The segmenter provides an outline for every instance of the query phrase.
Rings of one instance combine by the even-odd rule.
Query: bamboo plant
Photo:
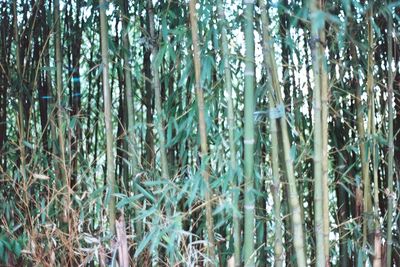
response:
[[[389,9],[387,16],[388,27],[387,36],[387,50],[388,82],[387,86],[388,98],[387,102],[388,104],[388,136],[387,177],[388,200],[387,207],[387,241],[386,262],[386,266],[392,266],[393,236],[393,229],[392,231],[393,224],[394,200],[393,179],[394,157],[394,135],[393,124],[394,114],[393,99],[394,101],[393,92],[393,72],[392,68],[393,56],[393,21],[392,14]]]
[[[323,266],[327,264],[325,257],[326,256],[324,246],[324,217],[329,214],[324,214],[324,193],[326,190],[323,183],[327,181],[323,172],[323,166],[324,156],[327,157],[327,153],[322,152],[327,144],[323,144],[323,141],[328,139],[323,137],[328,132],[323,130],[324,124],[328,122],[322,120],[322,102],[321,98],[322,92],[322,87],[327,84],[323,80],[325,69],[323,62],[323,44],[321,38],[320,33],[324,28],[324,23],[319,22],[321,16],[319,12],[320,8],[315,1],[310,1],[311,19],[311,48],[313,67],[314,80],[313,99],[314,131],[314,153],[313,157],[314,165],[314,220],[316,247],[316,266]],[[325,114],[325,119],[327,118],[327,114]]]
[[[232,96],[233,92],[232,85],[232,77],[230,65],[230,56],[228,44],[227,31],[226,23],[223,4],[224,1],[218,0],[218,10],[221,33],[222,56],[224,76],[224,89],[227,94],[227,114],[229,138],[230,158],[230,167],[229,171],[231,175],[232,183],[232,187],[236,189],[232,195],[233,201],[233,205],[236,210],[239,210],[238,202],[239,198],[238,184],[239,180],[237,176],[237,170],[236,149],[234,132],[235,126],[235,115]],[[241,266],[241,232],[240,219],[238,214],[234,211],[233,218],[233,228],[234,250],[234,266]]]
[[[189,5],[190,20],[193,52],[193,57],[195,77],[195,87],[197,104],[198,114],[198,119],[200,140],[202,167],[202,177],[206,185],[205,201],[206,209],[206,226],[208,242],[207,251],[213,266],[216,259],[215,254],[214,225],[212,213],[212,189],[209,182],[210,172],[208,161],[208,152],[207,133],[205,117],[205,111],[204,94],[201,79],[201,70],[200,47],[199,42],[197,17],[196,4],[196,0],[190,0]]]
[[[108,25],[106,13],[107,3],[103,0],[99,0],[100,12],[100,29],[101,43],[102,73],[102,82],[104,102],[104,112],[105,126],[106,142],[107,170],[106,174],[107,180],[107,191],[109,197],[108,208],[108,219],[111,232],[114,236],[115,232],[116,213],[115,206],[115,198],[114,194],[116,193],[115,172],[115,162],[113,148],[114,148],[112,114],[112,105],[111,92],[109,82],[109,58],[108,35]]]
[[[284,166],[289,186],[289,202],[291,209],[291,214],[293,229],[293,241],[296,257],[297,266],[306,266],[306,259],[303,228],[303,222],[295,178],[293,166],[293,159],[290,154],[290,145],[286,119],[284,111],[278,112],[279,106],[282,106],[282,101],[281,90],[278,76],[274,50],[273,46],[271,44],[271,38],[269,32],[269,25],[267,16],[265,13],[265,8],[262,8],[264,14],[261,18],[263,27],[263,55],[265,64],[268,71],[268,76],[271,90],[269,99],[271,108],[279,114],[279,118],[273,117],[273,119],[278,120],[281,132],[281,138],[283,146],[282,150],[283,150]],[[274,256],[279,258],[279,249],[278,254]],[[261,8],[266,5],[260,4]]]
[[[254,35],[253,28],[254,7],[255,3],[254,0],[243,0],[244,10],[244,23],[245,45],[245,56],[244,61],[245,65],[244,74],[244,139],[244,147],[244,235],[243,254],[244,266],[255,266],[254,231],[255,227],[254,223],[255,215],[255,209],[254,182],[254,147],[255,143],[254,124],[253,114],[255,110],[255,102],[254,89],[255,73],[254,62],[255,58],[254,51]]]

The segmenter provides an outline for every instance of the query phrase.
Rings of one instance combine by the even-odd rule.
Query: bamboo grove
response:
[[[256,0],[162,0],[156,1],[99,0],[0,0],[0,266],[208,266],[400,266],[399,174],[400,166],[400,85],[398,33],[400,29],[400,2],[353,0]]]

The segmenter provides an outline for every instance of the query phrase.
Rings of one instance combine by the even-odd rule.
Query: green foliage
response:
[[[17,238],[14,238],[4,233],[0,233],[0,261],[4,264],[8,264],[11,259],[10,258],[10,257],[19,259],[18,258],[22,255],[21,254],[22,249],[26,246],[27,242],[27,238],[25,235],[21,235]]]

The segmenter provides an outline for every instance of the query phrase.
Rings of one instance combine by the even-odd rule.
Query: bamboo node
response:
[[[244,144],[246,144],[251,145],[255,143],[255,140],[253,139],[244,139]]]
[[[255,208],[255,206],[253,205],[244,205],[244,209],[247,210],[254,210]]]

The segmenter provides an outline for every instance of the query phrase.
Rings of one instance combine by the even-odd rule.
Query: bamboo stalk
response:
[[[394,197],[395,193],[393,190],[393,175],[394,147],[393,124],[394,115],[393,100],[393,71],[392,67],[393,57],[393,22],[392,13],[388,11],[388,25],[387,40],[388,48],[387,46],[388,56],[387,62],[388,66],[388,83],[387,87],[388,97],[387,104],[388,102],[388,156],[387,163],[388,161],[387,170],[388,175],[387,178],[388,184],[387,189],[388,193],[387,222],[387,241],[386,262],[386,266],[392,266],[392,247],[393,243],[392,236],[393,219],[394,205]]]
[[[371,129],[371,135],[373,135],[371,152],[372,156],[373,170],[374,192],[374,209],[375,225],[374,242],[374,246],[373,267],[381,267],[381,234],[379,218],[379,203],[378,168],[378,160],[379,162],[378,153],[379,149],[375,136],[376,136],[375,119],[376,114],[374,101],[375,97],[371,86],[370,96],[371,94],[371,121],[370,125]],[[372,53],[369,53],[368,57],[368,61],[372,60]],[[371,65],[369,65],[368,72],[372,72]],[[368,73],[368,77],[373,75]]]
[[[322,63],[323,59],[323,47],[320,33],[323,28],[324,30],[324,22],[321,26],[318,22],[320,14],[319,15],[320,8],[315,0],[310,1],[311,19],[311,49],[313,66],[314,80],[313,101],[314,123],[314,153],[313,157],[314,165],[314,220],[316,247],[316,266],[325,266],[324,231],[324,218],[323,197],[325,190],[323,184],[323,144],[322,105],[321,96],[323,79],[322,74],[324,67]]]
[[[237,171],[236,152],[236,148],[234,135],[235,123],[235,116],[233,107],[232,92],[232,81],[230,65],[230,60],[228,44],[226,24],[223,4],[223,0],[218,0],[218,10],[221,32],[222,54],[222,58],[224,66],[224,89],[227,94],[228,129],[229,137],[230,159],[230,172],[232,176],[232,187],[236,189],[232,195],[233,201],[233,205],[237,211],[239,209],[238,201],[239,197],[239,193]],[[240,238],[241,234],[240,223],[238,214],[235,212],[233,215],[233,228],[234,250],[234,266],[238,267],[241,266],[241,260],[240,256],[241,250],[241,242]]]
[[[367,138],[370,132],[369,126],[366,133],[364,125],[364,112],[363,105],[361,100],[362,90],[361,86],[357,86],[356,91],[356,98],[357,122],[357,130],[359,134],[359,138],[360,156],[362,177],[363,191],[363,197],[362,210],[364,215],[363,218],[363,237],[362,246],[365,247],[367,246],[368,238],[368,233],[371,226],[371,213],[372,209],[371,196],[371,185],[369,169],[370,155],[368,148]],[[370,74],[367,78],[367,83],[368,105],[369,109],[370,107],[371,96],[369,94],[372,87],[371,83],[371,79]],[[370,110],[368,115],[369,119],[369,124],[371,120],[370,115],[371,117]]]
[[[63,125],[65,120],[64,115],[64,111],[62,106],[63,86],[62,74],[63,70],[63,58],[61,44],[61,33],[60,10],[60,5],[59,0],[54,0],[54,14],[55,36],[55,51],[56,73],[56,84],[57,118],[58,135],[59,149],[59,155],[61,160],[59,169],[62,181],[63,190],[64,194],[63,199],[64,205],[63,209],[64,223],[68,223],[68,228],[67,232],[73,232],[72,226],[73,228],[72,222],[70,216],[71,200],[70,191],[70,176],[67,169],[66,162],[65,153],[66,155],[65,146],[65,141]],[[68,261],[73,261],[74,256],[73,251],[69,249]],[[69,240],[72,244],[72,235],[70,235]]]
[[[273,183],[272,188],[274,207],[275,232],[274,255],[274,267],[282,267],[284,258],[283,257],[283,253],[284,249],[282,239],[282,223],[283,225],[281,214],[281,190],[279,168],[279,154],[278,133],[277,122],[275,118],[270,117],[270,124],[271,146],[271,159]],[[263,35],[263,43],[267,42],[268,38],[268,19],[265,5],[264,0],[260,0],[259,4],[261,11],[261,15]],[[268,83],[269,97],[269,107],[271,111],[275,106],[274,104],[272,90],[273,90],[271,81]],[[264,44],[263,48],[264,60],[264,64],[268,64],[266,55],[268,53]]]
[[[68,219],[68,215],[69,191],[69,181],[67,171],[65,153],[65,140],[63,128],[63,122],[64,120],[62,104],[63,86],[62,74],[63,70],[62,66],[63,62],[62,58],[63,58],[61,46],[61,32],[59,8],[60,5],[59,0],[55,0],[54,5],[54,14],[55,36],[55,50],[56,72],[56,86],[57,108],[57,121],[58,133],[59,151],[59,155],[61,160],[60,165],[60,172],[65,194],[66,204],[64,211],[65,212],[64,216]]]
[[[354,67],[352,75],[352,87],[354,87],[355,95],[351,96],[354,98],[355,106],[349,105],[356,111],[356,121],[354,121],[355,132],[359,133],[358,139],[360,150],[361,161],[363,161],[362,156],[365,156],[365,146],[361,145],[365,138],[363,118],[358,116],[358,112],[359,108],[362,112],[361,103],[361,91],[358,74],[359,68],[357,61],[358,57],[356,47],[354,42],[349,42],[349,53],[351,57],[351,62]],[[363,199],[362,182],[356,179],[353,179],[355,190],[355,198],[354,215],[357,221],[361,223],[362,214],[363,206]],[[362,266],[362,259],[359,263],[359,256],[363,251],[358,244],[355,248],[355,254],[358,256],[354,258],[354,261],[357,266],[361,264]],[[354,31],[354,23],[353,18],[349,17],[350,23],[349,28]],[[358,128],[359,124],[361,124],[361,128]],[[361,123],[358,123],[360,119]]]
[[[292,212],[291,214],[293,229],[293,243],[296,256],[297,266],[302,267],[306,267],[306,259],[304,241],[303,222],[294,173],[293,160],[290,155],[290,144],[288,130],[287,128],[286,115],[283,113],[279,120],[281,129],[281,134],[286,172],[289,186],[289,203]],[[282,99],[275,58],[275,54],[271,38],[268,30],[269,24],[264,2],[263,0],[260,0],[261,16],[263,28],[263,50],[264,62],[265,62],[271,90],[270,98],[269,100],[273,108],[277,108],[277,103],[282,104]]]
[[[134,90],[132,86],[132,79],[130,61],[129,57],[130,45],[128,33],[128,23],[129,19],[128,12],[128,0],[124,0],[122,5],[123,19],[122,27],[123,31],[122,35],[123,51],[123,55],[125,91],[126,102],[127,112],[127,124],[128,138],[127,142],[128,150],[128,162],[130,163],[129,170],[129,177],[134,178],[138,171],[138,162],[137,141],[134,128],[135,124],[135,118],[134,95]],[[135,228],[137,239],[138,242],[142,237],[143,235],[143,227],[141,222],[138,219],[135,224]],[[138,190],[134,189],[134,193],[136,194]]]
[[[274,203],[275,223],[275,234],[274,257],[275,261],[274,266],[279,267],[283,266],[283,255],[284,249],[282,239],[282,223],[283,225],[281,214],[281,190],[279,168],[279,160],[278,137],[278,132],[276,119],[271,119],[270,123],[271,141],[272,145],[271,149],[273,185],[273,199]],[[270,109],[274,108],[273,107],[272,102],[271,100]],[[272,94],[270,94],[270,99],[272,99]]]
[[[254,9],[254,0],[243,0],[244,10],[244,22],[245,44],[245,54],[244,63],[245,63],[244,78],[244,161],[244,234],[243,257],[245,266],[255,266],[254,234],[255,222],[255,197],[253,192],[254,188],[254,148],[255,140],[253,115],[255,107],[254,84],[255,77],[254,66],[254,62],[255,58],[254,53],[254,27],[253,23]]]
[[[381,240],[379,216],[379,199],[378,176],[378,166],[377,143],[375,137],[376,133],[375,120],[375,105],[374,101],[375,97],[373,89],[374,84],[373,69],[374,59],[373,61],[374,51],[374,43],[372,23],[371,21],[373,18],[373,10],[372,5],[367,14],[368,47],[367,81],[368,107],[370,121],[369,125],[369,134],[373,137],[371,149],[373,169],[374,193],[374,212],[375,220],[374,247],[373,266],[377,267],[381,266]],[[368,229],[367,235],[369,235],[372,230],[373,232],[372,218],[367,218],[366,224]],[[371,207],[372,210],[372,204]]]
[[[351,96],[355,99],[355,105],[349,105],[354,109],[356,113],[356,121],[354,121],[355,132],[358,132],[359,136],[358,140],[361,145],[361,140],[364,140],[365,133],[361,132],[358,128],[358,108],[361,104],[361,91],[360,87],[358,74],[359,70],[359,66],[357,62],[358,57],[356,47],[354,42],[350,42],[349,45],[350,46],[348,51],[351,58],[351,62],[354,67],[352,74],[352,79],[351,84],[356,94]],[[354,179],[355,195],[355,199],[354,216],[356,217],[357,221],[361,221],[362,212],[363,206],[363,195],[361,183],[356,179]],[[350,23],[349,27],[351,31],[355,31],[354,26],[355,23],[352,17],[349,17]],[[356,252],[356,256],[363,252],[359,245],[355,248]],[[364,146],[360,146],[360,152],[364,153]],[[361,118],[362,131],[364,130],[363,118]],[[358,265],[358,257],[354,259]]]
[[[126,232],[126,226],[124,217],[124,213],[123,210],[118,220],[117,219],[115,223],[116,225],[116,234],[118,239],[119,247],[118,251],[119,255],[119,266],[122,267],[129,267],[129,257],[128,244]]]
[[[161,89],[159,67],[156,62],[156,58],[158,54],[158,48],[157,37],[155,33],[155,27],[154,10],[152,0],[148,0],[148,10],[147,8],[149,23],[149,27],[152,49],[151,69],[153,78],[152,83],[155,99],[155,109],[157,114],[156,121],[156,129],[158,134],[159,140],[159,146],[161,165],[161,178],[168,180],[170,179],[168,161],[167,163],[166,141],[164,127],[164,116],[162,108]],[[166,208],[166,212],[169,217],[172,213],[171,208],[172,203],[167,203]],[[169,255],[169,264],[174,266],[174,259],[172,255]]]
[[[324,246],[325,266],[329,266],[330,262],[329,249],[330,249],[329,238],[330,229],[329,224],[329,220],[330,216],[329,211],[329,197],[328,162],[328,157],[329,153],[328,149],[329,127],[328,119],[329,115],[329,91],[327,66],[326,57],[324,56],[326,39],[325,33],[325,29],[324,24],[321,30],[320,28],[319,35],[320,40],[319,53],[321,56],[320,73],[321,71],[321,107],[322,151],[322,175],[323,217],[323,240]],[[324,9],[324,1],[320,1],[320,9]]]
[[[123,49],[122,53],[123,61],[125,93],[126,100],[127,114],[127,129],[128,139],[127,143],[128,151],[128,160],[130,164],[130,170],[129,175],[130,177],[134,176],[137,171],[137,163],[136,140],[134,128],[135,119],[134,116],[135,112],[134,101],[134,91],[132,85],[132,79],[130,61],[130,45],[128,33],[128,24],[129,20],[128,11],[128,4],[127,0],[124,0],[122,10],[122,39]]]
[[[356,96],[355,98],[357,114],[357,130],[359,134],[359,140],[362,174],[363,194],[359,185],[356,190],[356,206],[358,215],[362,209],[363,215],[363,239],[362,244],[363,248],[367,247],[368,243],[372,242],[372,233],[376,230],[373,219],[371,183],[369,170],[370,156],[370,152],[375,153],[373,152],[375,144],[373,140],[372,148],[370,151],[367,138],[372,135],[375,126],[374,119],[375,114],[374,113],[373,76],[373,31],[371,19],[372,19],[372,6],[367,15],[368,47],[367,83],[366,83],[368,114],[368,128],[366,134],[364,127],[364,115],[363,106],[361,100],[362,90],[361,92],[361,87],[357,82],[356,87]],[[352,57],[357,58],[356,54],[357,54],[354,44],[350,48]],[[374,175],[375,184],[377,187],[377,176]],[[357,70],[356,70],[354,75],[358,75]],[[363,256],[363,261],[366,259]]]
[[[368,131],[368,135],[374,137],[373,133],[375,132],[375,111],[373,86],[374,86],[373,68],[374,44],[372,23],[371,21],[373,18],[373,11],[372,4],[367,13],[367,28],[368,40],[367,73],[367,82],[366,87],[368,99]],[[367,246],[370,240],[372,241],[370,237],[375,230],[373,218],[372,195],[370,177],[364,185],[364,210],[365,218],[363,232],[363,247]],[[373,151],[374,153],[375,140],[372,140],[372,149],[370,150],[372,154],[372,160],[374,156]],[[367,150],[368,163],[368,174],[369,172],[370,152]],[[377,170],[372,171],[376,174],[372,177],[377,181]]]
[[[193,56],[195,76],[195,84],[198,113],[199,128],[201,152],[201,157],[203,168],[202,175],[207,188],[205,193],[206,209],[206,225],[208,237],[208,243],[207,251],[212,263],[210,265],[215,265],[216,258],[215,257],[214,225],[212,214],[212,205],[211,201],[212,191],[209,181],[210,172],[209,174],[208,153],[207,132],[205,118],[205,110],[203,90],[201,82],[201,69],[200,50],[198,32],[198,27],[196,5],[196,0],[190,0],[189,5],[190,18],[193,52]]]
[[[19,82],[18,91],[18,113],[17,120],[18,138],[18,142],[20,163],[19,168],[23,183],[24,187],[23,194],[24,201],[26,206],[29,206],[29,199],[30,197],[28,192],[30,190],[26,187],[28,183],[27,179],[26,166],[26,156],[25,145],[24,143],[26,134],[25,131],[25,120],[23,104],[23,98],[24,100],[22,85],[22,80],[23,80],[21,67],[20,44],[19,32],[18,28],[17,7],[17,2],[18,1],[14,0],[13,5],[14,31],[14,35],[16,47],[16,64],[17,74]]]
[[[108,214],[111,234],[115,235],[115,223],[116,219],[115,204],[115,199],[114,195],[116,191],[115,176],[115,163],[113,149],[113,126],[111,109],[112,111],[111,89],[109,83],[109,79],[108,36],[108,32],[107,19],[105,11],[108,4],[105,0],[99,0],[100,12],[101,51],[102,65],[103,69],[102,76],[102,82],[104,101],[104,111],[106,142],[107,171],[106,175],[107,179],[107,185],[108,193],[110,197],[108,207]]]
[[[369,153],[366,140],[367,136],[364,125],[364,111],[362,102],[361,97],[362,93],[362,89],[358,81],[358,71],[357,66],[353,72],[355,83],[355,94],[356,116],[356,129],[358,133],[358,139],[360,151],[361,172],[363,189],[360,184],[356,184],[356,217],[362,215],[361,212],[364,214],[363,219],[363,233],[362,246],[365,247],[367,240],[367,227],[369,215],[368,213],[371,209],[370,175],[369,174]],[[350,43],[350,51],[354,64],[357,57],[357,52],[354,43]],[[362,249],[358,249],[357,254],[362,253]],[[357,264],[363,264],[357,260],[356,258]],[[365,258],[363,258],[362,261],[363,262]]]
[[[165,145],[165,137],[163,117],[162,107],[161,100],[161,88],[160,79],[159,68],[156,64],[155,60],[158,53],[158,46],[155,34],[154,17],[154,11],[153,7],[152,0],[148,0],[148,8],[147,10],[149,18],[149,24],[150,34],[152,45],[152,55],[151,66],[153,77],[153,84],[155,95],[155,108],[157,113],[156,126],[159,137],[160,152],[161,166],[161,173],[163,179],[169,179],[169,172],[167,160],[167,155]]]

